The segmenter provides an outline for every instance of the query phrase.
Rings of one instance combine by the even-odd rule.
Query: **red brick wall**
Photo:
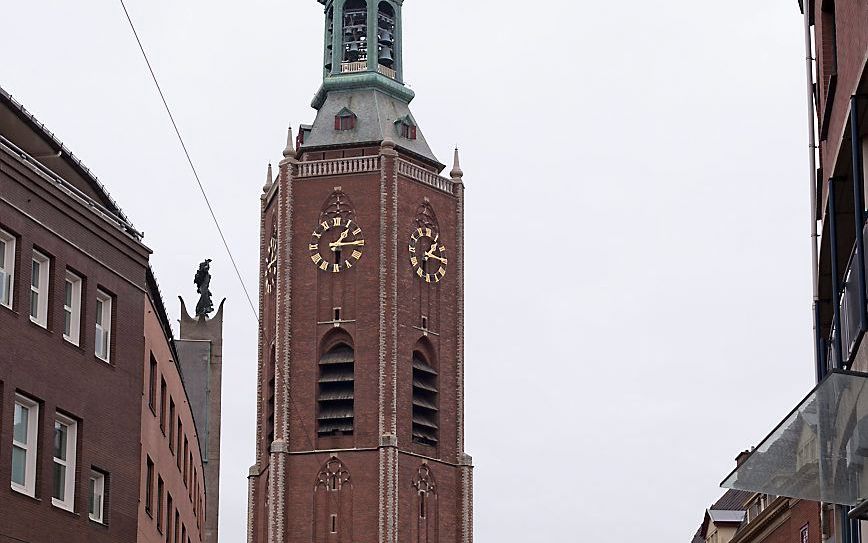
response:
[[[380,539],[381,485],[380,385],[385,384],[383,400],[387,421],[391,419],[392,394],[395,390],[398,453],[397,481],[398,540],[410,542],[418,516],[416,491],[411,486],[423,462],[428,463],[437,482],[437,509],[441,543],[459,541],[460,483],[457,420],[459,378],[457,370],[458,336],[458,277],[456,273],[457,197],[410,179],[395,177],[394,158],[383,158],[382,171],[362,174],[296,179],[292,180],[291,267],[284,260],[277,275],[290,274],[292,321],[290,330],[278,331],[274,319],[286,300],[273,295],[263,297],[262,363],[270,364],[271,343],[277,339],[277,359],[280,366],[285,336],[291,338],[289,450],[298,453],[314,450],[341,450],[335,454],[350,471],[353,488],[353,540],[372,541]],[[353,435],[319,437],[316,431],[318,361],[323,340],[335,330],[332,324],[317,324],[333,320],[334,307],[341,307],[341,320],[355,321],[340,325],[352,337],[355,354],[355,422]],[[366,244],[361,260],[352,269],[336,274],[319,271],[310,260],[311,235],[320,220],[321,208],[337,186],[350,198]],[[438,447],[412,443],[412,351],[423,336],[421,315],[429,317],[428,328],[435,333],[427,335],[437,359],[432,362],[439,371],[440,434]],[[309,543],[314,533],[314,487],[319,471],[333,453],[289,454],[285,496],[287,541]],[[427,197],[434,209],[450,262],[445,278],[438,284],[424,285],[414,273],[407,250],[418,208]],[[268,470],[268,444],[264,441],[265,401],[261,401],[259,442],[262,452],[254,497],[254,541],[264,542],[267,534],[266,481]],[[385,274],[385,372],[380,369],[380,342],[381,264]],[[277,206],[286,204],[288,195],[283,192],[264,208],[265,235],[269,238]],[[303,159],[313,160],[380,153],[379,148],[311,154]],[[260,388],[266,393],[268,369],[262,367]],[[392,375],[393,337],[396,344],[397,374]],[[281,183],[281,192],[290,187]]]
[[[141,365],[145,272],[148,250],[64,195],[53,185],[40,178],[18,158],[0,151],[0,226],[18,236],[14,310],[0,307],[0,478],[0,541],[15,539],[26,541],[61,541],[68,543],[134,541],[136,536],[136,511],[138,506],[140,405],[142,385]],[[22,495],[10,489],[13,402],[17,390],[40,402],[39,439],[36,500]],[[78,419],[77,459],[74,514],[58,509],[51,504],[53,419],[56,409]],[[28,308],[30,254],[34,245],[51,257],[51,266],[48,329],[30,323]],[[69,344],[62,338],[64,271],[68,267],[84,278],[80,348]],[[111,364],[107,364],[94,356],[94,321],[97,286],[114,295]],[[88,477],[91,466],[109,473],[106,517],[107,527],[89,521],[87,511]]]
[[[179,371],[153,306],[148,299],[144,313],[144,332],[145,340],[142,370],[143,387],[140,393],[141,440],[140,479],[141,490],[138,511],[139,526],[138,541],[142,543],[161,543],[166,537],[157,530],[157,476],[161,476],[165,484],[165,491],[173,497],[172,520],[174,524],[174,509],[178,508],[181,523],[185,526],[191,542],[198,543],[203,539],[200,527],[204,527],[204,494],[203,467],[196,430]],[[146,460],[149,456],[155,465],[152,492],[154,504],[151,514],[145,512],[146,472]],[[151,410],[149,403],[150,363],[152,354],[157,364],[155,410]],[[179,469],[177,460],[178,454],[183,455],[183,445],[185,436],[189,445],[189,452],[193,458],[193,465],[188,467],[188,483],[183,476],[183,458]],[[161,379],[165,379],[167,395],[165,402],[166,423],[165,431],[160,428],[161,396]],[[169,398],[175,402],[175,420],[169,421]],[[174,451],[169,448],[169,432],[175,432]],[[197,516],[194,512],[194,504],[198,498],[203,505]],[[182,422],[183,436],[177,434],[177,418]],[[167,511],[163,503],[164,515]],[[164,518],[163,527],[167,526]]]

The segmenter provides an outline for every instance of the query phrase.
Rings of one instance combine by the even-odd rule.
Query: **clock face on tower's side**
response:
[[[276,233],[271,236],[266,257],[264,273],[265,290],[268,295],[274,290],[276,284],[278,243]]]
[[[319,224],[313,233],[309,247],[312,262],[322,271],[337,273],[351,268],[357,264],[363,253],[363,248],[365,244],[360,227],[351,220],[335,217],[326,220]]]
[[[428,283],[438,283],[445,275],[448,262],[446,256],[446,247],[441,243],[439,235],[430,228],[423,228],[419,227],[413,232],[410,239],[409,247],[410,261],[417,276],[423,279]]]

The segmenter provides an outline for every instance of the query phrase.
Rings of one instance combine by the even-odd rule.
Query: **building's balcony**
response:
[[[859,259],[855,246],[852,251],[844,273],[837,300],[840,322],[840,335],[837,326],[834,322],[825,350],[825,366],[829,369],[851,367],[863,334],[861,319],[861,313],[868,304],[868,300],[864,300],[860,303],[858,272],[858,265],[862,265],[868,271],[868,259]],[[868,239],[868,222],[863,228],[863,237]],[[838,352],[838,340],[840,336],[840,358]]]

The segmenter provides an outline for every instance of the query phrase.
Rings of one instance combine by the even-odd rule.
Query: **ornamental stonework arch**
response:
[[[346,465],[337,456],[332,456],[321,468],[316,477],[313,490],[313,524],[314,543],[353,543],[353,488],[351,474]]]
[[[433,232],[438,233],[440,232],[439,225],[436,214],[430,203],[427,199],[418,206],[415,217],[415,224],[417,228],[431,228]]]
[[[419,468],[412,484],[415,494],[415,514],[416,520],[413,524],[412,543],[439,543],[439,508],[437,486],[432,470],[427,463],[423,463]]]
[[[343,191],[341,187],[335,187],[333,191],[324,203],[321,209],[320,221],[324,221],[329,219],[340,218],[344,220],[355,220],[355,215],[354,206],[348,195]]]

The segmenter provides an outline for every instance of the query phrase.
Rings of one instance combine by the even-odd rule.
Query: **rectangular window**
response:
[[[183,478],[185,486],[187,486],[188,468],[189,463],[188,462],[188,456],[189,452],[187,436],[184,437],[183,462]]]
[[[97,294],[96,312],[95,333],[95,355],[106,362],[110,362],[110,350],[112,319],[112,298],[107,294],[98,289]]]
[[[64,339],[75,345],[79,345],[80,337],[81,303],[82,283],[82,279],[67,270],[65,282],[64,303]]]
[[[89,516],[90,520],[100,523],[104,523],[105,498],[106,494],[106,475],[96,470],[92,470],[90,475],[88,504],[89,508]]]
[[[146,475],[145,498],[145,511],[149,516],[153,517],[153,495],[154,473],[154,463],[148,455],[146,461]]]
[[[183,457],[181,447],[181,440],[183,433],[183,425],[179,416],[177,423],[177,433],[178,447],[177,462],[177,466],[180,472],[182,467]]]
[[[334,534],[335,533],[337,533],[337,515],[333,513],[330,517],[330,532]]]
[[[21,396],[16,396],[15,400],[13,422],[13,444],[11,485],[13,489],[35,497],[37,443],[39,411],[39,407],[36,402]]]
[[[174,455],[175,437],[175,428],[174,424],[175,418],[175,404],[172,398],[170,396],[169,401],[169,449]]]
[[[156,414],[156,384],[158,368],[155,358],[151,354],[150,360],[148,392],[148,405],[152,413]]]
[[[74,506],[75,475],[77,423],[69,418],[57,413],[54,426],[53,457],[53,487],[52,502],[55,506],[72,511]]]
[[[172,527],[172,513],[174,506],[173,498],[169,492],[167,499],[167,507],[166,512],[167,516],[166,523],[166,543],[172,543],[172,536],[173,532]]]
[[[162,477],[158,475],[157,494],[157,528],[160,533],[164,532],[163,531],[164,523],[164,483]]]
[[[42,327],[47,327],[50,261],[48,257],[39,252],[34,250],[32,260],[31,286],[30,303],[30,317],[32,322]]]
[[[161,377],[160,394],[160,429],[165,436],[166,428],[166,407],[167,385],[165,379]]]
[[[15,250],[16,240],[14,236],[0,229],[0,304],[11,309],[13,301],[13,294],[15,259]]]

